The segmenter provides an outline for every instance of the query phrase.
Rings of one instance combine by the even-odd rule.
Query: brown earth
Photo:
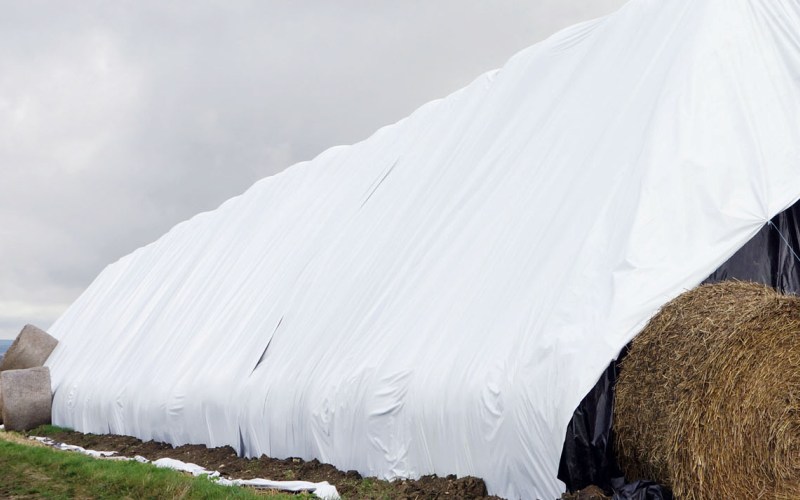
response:
[[[573,493],[564,493],[561,498],[561,500],[608,500],[612,497],[607,496],[602,489],[596,486],[591,486]]]
[[[232,447],[208,448],[202,445],[185,445],[174,448],[168,444],[151,441],[145,442],[129,436],[85,434],[63,430],[38,433],[34,430],[30,435],[45,435],[54,440],[98,451],[116,451],[119,455],[131,457],[139,455],[152,461],[167,457],[199,465],[207,469],[219,471],[223,476],[239,479],[263,478],[274,480],[299,480],[315,482],[327,481],[335,486],[343,499],[398,499],[421,500],[446,499],[500,499],[495,496],[488,496],[484,480],[472,477],[457,478],[453,475],[439,477],[434,475],[424,476],[417,480],[396,480],[391,482],[370,478],[364,478],[356,471],[342,472],[331,465],[321,463],[317,460],[305,461],[298,458],[276,459],[263,456],[257,459],[239,458]]]

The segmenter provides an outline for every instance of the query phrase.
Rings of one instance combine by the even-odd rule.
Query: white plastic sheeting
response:
[[[115,451],[100,451],[88,449],[75,445],[71,445],[53,440],[47,437],[29,436],[29,439],[36,441],[40,443],[62,451],[67,451],[74,452],[96,458],[116,458],[117,452]]]
[[[119,433],[183,444],[231,445],[247,455],[299,456],[386,478],[434,473],[482,476],[492,493],[508,497],[553,498],[563,489],[555,474],[566,427],[574,408],[608,363],[663,303],[697,284],[755,234],[764,223],[800,197],[800,3],[796,0],[634,0],[612,16],[570,28],[516,55],[502,68],[351,147],[338,147],[254,185],[247,193],[173,228],[166,236],[109,266],[50,330],[61,341],[49,362],[55,387],[54,423],[83,431]]]
[[[340,497],[335,487],[326,482],[315,483],[304,481],[275,481],[258,478],[246,480],[221,478],[218,471],[210,471],[196,464],[184,462],[176,459],[168,458],[162,458],[151,462],[155,467],[166,468],[188,473],[194,476],[204,475],[210,477],[218,484],[226,486],[246,486],[256,488],[300,493],[301,492],[311,492],[316,496],[325,500],[339,500]],[[136,460],[147,460],[137,455]]]

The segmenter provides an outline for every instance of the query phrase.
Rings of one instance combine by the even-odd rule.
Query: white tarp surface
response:
[[[173,228],[166,236],[110,265],[50,330],[61,342],[49,361],[55,390],[53,423],[82,431],[120,433],[181,444],[231,445],[247,455],[299,456],[386,478],[434,473],[482,476],[492,493],[508,497],[553,499],[563,489],[555,474],[566,428],[573,410],[600,373],[663,303],[697,284],[753,236],[765,222],[800,198],[800,3],[796,0],[634,0],[612,16],[570,28],[514,56],[503,69],[485,74],[463,90],[429,105],[353,147],[338,147],[254,185],[248,192]]]

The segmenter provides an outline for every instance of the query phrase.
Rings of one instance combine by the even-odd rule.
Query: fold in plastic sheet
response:
[[[576,406],[615,356],[662,304],[699,283],[761,229],[764,223],[800,198],[800,55],[800,7],[796,0],[634,0],[611,16],[572,27],[514,56],[501,70],[490,72],[447,98],[427,104],[409,117],[354,146],[338,147],[254,185],[248,192],[173,228],[166,236],[110,265],[50,329],[61,342],[49,361],[54,383],[53,423],[83,431],[126,434],[178,444],[230,445],[245,455],[298,456],[385,478],[433,473],[482,476],[490,492],[509,498],[555,498],[564,488],[556,477],[566,427]]]

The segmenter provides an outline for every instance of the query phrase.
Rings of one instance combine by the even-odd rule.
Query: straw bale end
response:
[[[50,355],[57,345],[58,341],[46,332],[30,324],[24,327],[7,351],[0,362],[0,372],[8,370],[22,369],[40,367],[44,365]]]
[[[32,429],[38,426],[51,423],[52,394],[50,372],[48,367],[40,367],[20,370],[8,370],[0,373],[0,390],[2,394],[2,408],[0,412],[6,429],[8,430],[23,431]]]

